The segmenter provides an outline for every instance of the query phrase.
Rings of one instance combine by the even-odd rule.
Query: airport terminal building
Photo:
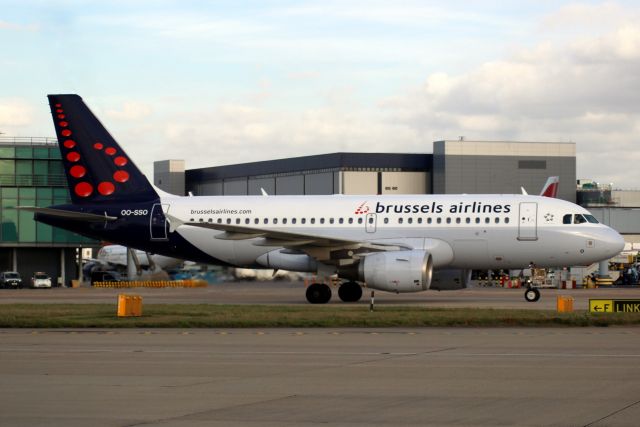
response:
[[[154,184],[168,192],[179,193],[179,188],[184,188],[184,194],[205,195],[261,195],[263,190],[272,195],[368,194],[520,194],[522,186],[531,194],[538,194],[549,176],[560,176],[559,198],[576,202],[576,143],[491,141],[449,140],[433,142],[433,154],[363,153],[335,153],[185,170],[183,161],[169,160],[155,163]]]
[[[50,275],[53,283],[69,284],[70,280],[77,278],[77,250],[82,247],[98,246],[98,242],[67,231],[34,221],[32,212],[17,210],[16,206],[34,206],[43,207],[70,202],[67,183],[56,139],[44,138],[16,138],[0,137],[0,271],[19,271],[26,285],[33,272],[42,271]]]

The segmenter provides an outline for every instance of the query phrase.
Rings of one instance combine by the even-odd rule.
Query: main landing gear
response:
[[[356,282],[345,282],[339,287],[338,294],[340,298],[343,302],[355,302],[359,301],[362,296],[362,289],[360,285]]]
[[[332,293],[330,287],[325,284],[319,283],[313,283],[307,287],[306,293],[306,297],[309,303],[314,304],[323,304],[327,303],[331,299]]]
[[[528,287],[525,291],[525,292],[524,296],[526,301],[531,302],[535,302],[539,300],[540,298],[540,293],[538,289],[532,287]]]
[[[306,297],[309,303],[314,304],[324,304],[330,301],[332,294],[331,288],[327,285],[322,283],[313,283],[307,287],[306,293]],[[338,295],[343,302],[358,302],[362,296],[362,287],[356,282],[346,282],[341,284],[338,290]]]

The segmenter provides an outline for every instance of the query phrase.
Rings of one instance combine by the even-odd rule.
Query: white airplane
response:
[[[152,186],[118,144],[77,95],[50,95],[49,99],[73,203],[46,208],[24,207],[34,212],[36,220],[92,237],[167,256],[207,263],[250,268],[266,268],[315,273],[319,278],[338,277],[345,280],[337,291],[342,301],[358,301],[362,294],[362,287],[398,293],[466,287],[472,269],[502,269],[523,268],[533,264],[542,267],[586,265],[614,256],[624,248],[624,241],[616,231],[598,222],[586,209],[569,202],[549,197],[522,195],[301,196],[205,196],[180,197],[167,194]],[[331,298],[331,290],[323,279],[307,287],[306,296],[310,303],[327,303]],[[525,298],[533,302],[540,297],[538,289],[526,289]]]

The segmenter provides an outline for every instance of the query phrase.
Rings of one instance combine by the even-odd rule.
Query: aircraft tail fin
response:
[[[559,176],[550,176],[547,180],[539,196],[543,196],[552,198],[556,198],[557,196],[559,184]]]
[[[72,202],[76,204],[116,201],[120,202],[153,200],[159,197],[147,179],[78,95],[72,94],[48,95],[49,102],[68,183]]]

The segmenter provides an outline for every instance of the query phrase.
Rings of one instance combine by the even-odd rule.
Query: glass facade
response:
[[[30,245],[45,246],[49,245],[62,246],[95,245],[96,241],[67,231],[33,221],[33,212],[15,210],[16,206],[31,206],[46,207],[70,202],[66,179],[57,143],[53,140],[35,141],[31,139],[24,141],[14,138],[0,140],[0,246]]]

